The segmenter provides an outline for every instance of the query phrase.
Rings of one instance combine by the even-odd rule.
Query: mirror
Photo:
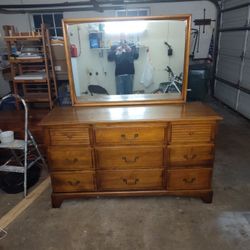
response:
[[[146,103],[150,104],[159,103],[185,102],[186,94],[189,57],[190,23],[190,15],[180,15],[182,16],[162,17],[115,18],[95,19],[64,19],[64,36],[69,77],[71,92],[71,98],[74,105],[121,105]]]

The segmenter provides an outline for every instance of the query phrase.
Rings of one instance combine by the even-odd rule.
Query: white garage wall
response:
[[[4,33],[2,27],[4,25],[14,25],[18,30],[23,31],[30,31],[30,26],[31,28],[29,21],[29,15],[27,14],[18,14],[12,15],[0,14],[0,47],[4,47],[4,43],[3,39]]]
[[[216,8],[212,2],[206,1],[196,1],[198,2],[190,1],[192,2],[169,3],[165,3],[132,5],[128,5],[127,8],[137,8],[143,7],[150,8],[150,15],[161,15],[184,14],[192,14],[193,19],[203,18],[203,9],[206,8],[207,18],[216,19],[217,15],[216,12]],[[29,17],[27,14],[13,15],[0,14],[0,26],[5,25],[14,25],[21,31],[29,31],[31,28],[29,22]],[[207,26],[205,34],[201,33],[200,42],[200,52],[196,54],[196,58],[203,58],[207,57],[213,29],[216,27],[215,22],[213,22],[211,26]],[[93,11],[86,12],[64,12],[64,18],[72,18],[95,17],[101,17],[105,16],[108,17],[115,16],[115,11],[105,11],[101,13]],[[25,4],[50,3],[52,1],[44,0],[23,0],[22,3]],[[14,0],[1,0],[1,4],[20,4],[20,1]],[[65,2],[64,0],[57,0],[56,3]],[[70,0],[67,2],[73,2],[76,0]],[[4,34],[1,28],[1,35]],[[3,43],[1,38],[0,40],[0,44]],[[196,25],[194,28],[198,28]],[[32,17],[30,20],[32,21]]]
[[[217,16],[217,12],[216,8],[212,2],[206,1],[198,1],[196,2],[192,2],[170,3],[144,4],[136,5],[135,4],[126,6],[128,9],[133,8],[140,8],[144,7],[150,9],[150,15],[154,16],[161,15],[185,14],[192,14],[192,20],[199,19],[203,18],[203,9],[206,8],[207,18],[212,18],[210,19],[216,20]],[[196,53],[195,56],[197,58],[206,58],[208,55],[208,51],[211,40],[212,32],[216,25],[213,21],[211,26],[206,26],[206,34],[201,33],[200,42],[200,49],[199,53]],[[100,13],[91,11],[87,12],[64,12],[64,18],[68,18],[101,17],[110,17],[115,16],[115,11],[105,11],[104,13]],[[198,26],[191,25],[197,30]]]

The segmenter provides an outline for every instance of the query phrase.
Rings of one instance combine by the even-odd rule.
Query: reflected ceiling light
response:
[[[104,27],[105,33],[114,34],[118,34],[123,33],[127,34],[136,33],[141,33],[145,31],[147,26],[147,22],[145,21],[122,21],[118,22],[107,22]]]

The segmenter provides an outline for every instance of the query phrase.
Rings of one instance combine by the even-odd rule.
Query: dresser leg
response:
[[[60,208],[63,201],[64,200],[60,197],[56,196],[55,197],[52,193],[51,198],[51,203],[53,208]]]
[[[212,203],[213,197],[213,192],[212,191],[207,193],[202,195],[201,198],[204,203]]]

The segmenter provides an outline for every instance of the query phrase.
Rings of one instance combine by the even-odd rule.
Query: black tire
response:
[[[160,94],[164,93],[162,89],[160,88],[159,88],[155,90],[151,93],[154,94]]]
[[[177,93],[177,91],[175,87],[171,85],[169,85],[166,90],[165,93]]]
[[[14,194],[19,193],[24,191],[24,177],[22,173],[19,173],[7,172],[0,175],[0,188],[7,193],[12,194]],[[40,177],[41,169],[39,165],[34,165],[28,170],[27,175],[27,188],[29,188],[36,184],[38,181]]]

